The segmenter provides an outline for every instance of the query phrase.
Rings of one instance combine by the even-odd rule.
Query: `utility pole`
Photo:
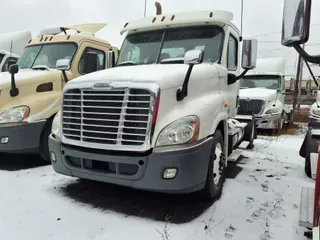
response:
[[[293,115],[294,115],[296,110],[297,104],[298,103],[299,103],[298,110],[300,106],[300,102],[299,98],[301,93],[301,87],[302,73],[303,63],[301,55],[299,53],[298,58],[297,69],[295,85],[294,91],[293,102]],[[304,43],[302,47],[303,49],[305,48]]]

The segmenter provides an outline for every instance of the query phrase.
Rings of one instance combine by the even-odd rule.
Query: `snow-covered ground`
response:
[[[34,166],[30,158],[17,160],[6,157],[0,158],[0,239],[21,240],[53,239],[66,240],[76,239],[113,240],[155,240],[168,239],[161,236],[167,234],[171,240],[197,240],[208,239],[257,240],[282,239],[303,240],[304,228],[298,227],[299,215],[300,193],[301,186],[312,186],[313,181],[305,177],[303,167],[303,160],[298,154],[299,148],[303,139],[303,134],[294,136],[284,135],[277,137],[260,137],[256,140],[254,149],[246,151],[243,157],[237,165],[229,169],[221,198],[214,203],[202,203],[197,195],[175,196],[137,191],[94,182],[81,181],[54,173],[51,166]],[[169,223],[162,222],[168,215]]]

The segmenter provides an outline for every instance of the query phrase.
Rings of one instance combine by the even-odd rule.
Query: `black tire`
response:
[[[305,158],[305,171],[306,175],[310,178],[312,177],[311,170],[310,154],[308,151]]]
[[[256,139],[256,136],[257,134],[255,121],[254,119],[250,122],[249,122],[247,126],[244,130],[244,135],[243,140],[249,142],[248,149],[253,149],[254,145],[254,139]]]
[[[220,163],[221,173],[219,182],[216,185],[214,182],[214,175],[213,171],[214,167],[214,164],[219,164],[214,160],[217,160],[215,153],[217,142],[221,145],[223,151],[223,137],[220,131],[221,130],[217,130],[214,135],[213,138],[213,142],[209,161],[208,168],[206,183],[204,189],[202,190],[202,194],[204,198],[211,201],[220,197],[222,192],[222,188],[224,180],[225,165],[223,161],[223,158],[219,158],[221,159]]]
[[[40,142],[40,155],[43,160],[47,162],[51,163],[50,155],[49,154],[48,139],[51,132],[51,128],[53,119],[51,118],[50,117],[45,125],[41,135]]]

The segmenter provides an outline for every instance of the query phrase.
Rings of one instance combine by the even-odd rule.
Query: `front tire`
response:
[[[49,136],[51,132],[52,120],[54,119],[50,118],[45,125],[41,135],[40,144],[40,155],[43,160],[49,163],[51,163],[49,152],[49,148],[48,144]]]
[[[202,192],[205,198],[209,200],[213,200],[221,196],[222,191],[222,187],[224,180],[224,174],[225,166],[223,150],[223,145],[224,147],[222,133],[218,129],[213,136],[213,141],[208,167],[207,177],[205,186]]]

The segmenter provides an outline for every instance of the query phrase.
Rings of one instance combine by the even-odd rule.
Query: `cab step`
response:
[[[232,153],[228,158],[228,161],[232,162],[236,162],[239,158],[245,149],[248,147],[249,143],[248,141],[243,141]]]
[[[314,196],[314,188],[302,187],[301,192],[300,212],[299,217],[299,226],[305,227],[311,229],[313,225],[313,216]]]

